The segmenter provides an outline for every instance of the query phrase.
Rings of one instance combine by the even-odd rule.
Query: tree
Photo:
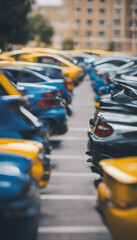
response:
[[[70,50],[74,49],[74,43],[72,39],[67,38],[63,41],[62,45],[63,43],[63,49],[66,50]]]
[[[34,0],[0,0],[0,48],[4,48],[8,43],[17,44],[25,44],[28,40],[29,34],[28,25],[27,14],[31,11],[31,7],[34,2]]]
[[[34,15],[29,18],[29,22],[30,36],[30,40],[36,40],[36,38],[38,42],[43,42],[47,44],[47,45],[51,44],[51,36],[52,38],[54,31],[53,33],[53,29],[49,22],[41,15]]]

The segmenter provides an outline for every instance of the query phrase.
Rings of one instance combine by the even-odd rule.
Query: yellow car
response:
[[[0,84],[4,89],[6,91],[7,95],[14,95],[21,96],[21,95],[17,89],[16,90],[15,86],[13,86],[3,73],[0,73]]]
[[[14,58],[4,55],[0,54],[0,61],[14,61]]]
[[[74,81],[74,84],[77,85],[79,84],[80,80],[83,76],[84,74],[83,69],[75,65],[71,62],[62,57],[59,56],[54,54],[46,53],[34,53],[32,54],[24,54],[20,55],[20,60],[24,61],[33,62],[44,63],[53,65],[57,65],[63,67],[62,71],[67,77],[73,81]]]
[[[35,180],[37,180],[39,187],[44,187],[47,185],[48,181],[49,180],[43,180],[45,179],[45,175],[50,174],[47,172],[45,172],[43,165],[43,156],[44,158],[43,149],[43,145],[40,143],[35,141],[29,140],[15,139],[1,138],[0,141],[0,150],[8,152],[12,152],[14,153],[23,155],[23,156],[31,158],[33,163],[32,168],[32,175]]]
[[[99,206],[102,211],[107,225],[110,229],[115,240],[137,240],[137,157],[127,157],[129,158],[113,159],[103,160],[100,164],[102,168],[104,178],[103,182],[99,184],[98,189],[98,198]]]
[[[19,59],[20,55],[30,53],[32,53],[32,50],[30,49],[19,49],[21,50],[16,50],[7,52],[3,52],[1,55],[0,53],[0,60],[3,60],[1,58],[5,58],[5,60],[10,60],[8,61],[13,60],[21,60]]]
[[[6,151],[5,146],[6,148],[6,142],[8,143],[9,140],[9,145],[7,146],[11,146],[12,143],[14,143],[16,143],[15,147],[15,149],[17,145],[17,153],[19,149],[19,151],[22,151],[28,149],[29,149],[30,152],[29,155],[30,156],[32,150],[32,155],[33,155],[34,149],[34,147],[39,154],[40,157],[40,153],[39,152],[43,151],[43,145],[38,142],[26,140],[22,140],[16,139],[17,140],[12,139],[12,142],[11,144],[10,145],[11,139],[4,139],[6,140],[0,139],[0,148],[2,145]],[[34,164],[33,171],[35,173],[35,177],[37,180],[37,175],[36,170],[39,165],[39,167],[38,171],[39,171],[43,171],[42,172],[41,178],[40,175],[41,173],[39,172],[38,174],[39,186],[41,187],[45,187],[47,184],[49,179],[50,173],[49,171],[45,171],[44,168],[44,162],[39,159],[39,156],[37,160],[40,162],[38,164]],[[19,96],[21,95],[15,87],[16,86],[13,86],[5,76],[3,73],[0,73],[0,85],[2,86],[6,93],[6,95],[14,95]],[[26,102],[27,98],[25,97],[21,97],[21,100]],[[23,146],[21,147],[23,148],[19,148],[19,144],[20,142],[20,147]],[[44,178],[48,180],[43,180],[41,179]],[[3,140],[5,144],[4,146],[3,144]],[[28,146],[27,148],[27,144],[29,144]],[[26,155],[28,154],[26,153],[25,153]],[[32,145],[32,149],[31,148]],[[47,179],[46,177],[47,175]]]

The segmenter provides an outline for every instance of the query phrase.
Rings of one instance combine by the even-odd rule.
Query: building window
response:
[[[135,9],[133,10],[134,14],[136,14],[137,16],[137,9]]]
[[[114,36],[117,37],[121,36],[120,35],[120,30],[115,30],[114,32]]]
[[[87,0],[87,2],[92,2],[94,0]]]
[[[76,19],[75,22],[78,27],[80,24],[80,20],[78,19]]]
[[[91,31],[87,31],[86,34],[87,38],[88,37],[92,36],[92,32]]]
[[[87,11],[88,14],[91,14],[92,13],[92,9],[90,8],[88,8]]]
[[[100,25],[104,25],[105,21],[104,20],[100,20],[99,23]]]
[[[114,44],[115,50],[120,50],[121,48],[121,44],[120,43],[116,43]]]
[[[99,34],[100,37],[104,37],[105,33],[102,31],[100,31]]]
[[[87,20],[87,25],[91,25],[92,24],[92,20]]]
[[[99,49],[104,49],[104,44],[102,43],[101,42],[98,46]]]
[[[115,4],[121,5],[119,4],[121,4],[121,0],[115,0]]]
[[[55,14],[57,13],[57,9],[55,7],[53,10],[54,15]]]
[[[51,22],[52,25],[57,25],[58,23],[56,19],[53,19]]]
[[[120,19],[115,19],[114,22],[114,24],[118,26],[119,24],[120,26]]]
[[[68,9],[64,8],[62,10],[61,8],[61,13],[64,14],[66,14],[67,10]]]
[[[76,13],[80,14],[79,13],[81,12],[81,9],[80,8],[76,8]]]
[[[74,45],[77,46],[78,46],[78,42],[74,42]]]
[[[104,3],[106,1],[104,0],[100,0],[101,3]]]
[[[91,48],[91,43],[89,42],[88,41],[87,46],[88,49]]]
[[[45,15],[46,10],[44,9],[40,9],[40,13],[41,15]]]
[[[115,12],[116,14],[120,14],[121,13],[121,9],[117,8],[116,7]]]
[[[77,38],[78,36],[78,31],[74,31],[74,34]]]
[[[100,14],[104,14],[105,13],[105,9],[100,9],[99,12],[100,10]]]

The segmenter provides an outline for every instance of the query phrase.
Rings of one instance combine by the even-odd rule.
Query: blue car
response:
[[[27,83],[21,83],[17,84],[17,82],[15,78],[14,79],[11,73],[4,69],[4,73],[8,78],[9,79],[16,84],[16,85],[20,90],[20,86],[25,88],[25,96],[27,93],[29,103],[31,107],[31,112],[41,120],[44,124],[44,126],[49,126],[50,132],[51,135],[56,134],[62,134],[66,133],[67,129],[67,113],[64,104],[63,104],[57,88],[52,86],[42,85]]]
[[[71,91],[67,89],[66,84],[64,80],[65,79],[59,79],[55,80],[55,79],[52,80],[48,77],[43,75],[24,67],[18,66],[10,65],[8,66],[2,66],[1,69],[6,70],[11,73],[16,80],[18,84],[26,83],[25,84],[29,83],[34,84],[44,85],[53,87],[53,86],[58,88],[60,92],[61,96],[67,103],[67,104],[71,104],[72,100],[72,93]]]
[[[31,160],[21,156],[13,154],[0,151],[0,223],[1,229],[0,233],[1,235],[1,239],[5,239],[7,240],[11,239],[30,240],[36,240],[37,236],[38,223],[40,206],[40,201],[38,189],[36,182],[32,178],[30,173],[31,165]]]

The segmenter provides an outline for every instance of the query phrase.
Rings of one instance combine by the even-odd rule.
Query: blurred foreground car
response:
[[[32,176],[38,183],[39,187],[45,187],[47,184],[49,180],[50,174],[50,170],[48,164],[45,162],[44,161],[45,155],[44,157],[43,147],[41,143],[34,141],[25,140],[8,138],[0,138],[0,150],[3,151],[10,152],[15,154],[19,154],[21,155],[29,158],[32,159]]]
[[[103,182],[99,184],[98,189],[98,199],[99,207],[103,214],[105,221],[111,232],[115,240],[137,240],[137,158],[128,157],[130,158],[113,159],[103,160],[100,164],[103,170],[103,174],[104,178]]]
[[[0,223],[1,229],[0,233],[1,239],[6,240],[16,239],[25,240],[23,239],[30,240],[37,240],[37,233],[39,216],[40,206],[40,201],[39,194],[36,182],[33,179],[31,175],[31,159],[27,158],[27,157],[11,153],[0,151]]]

